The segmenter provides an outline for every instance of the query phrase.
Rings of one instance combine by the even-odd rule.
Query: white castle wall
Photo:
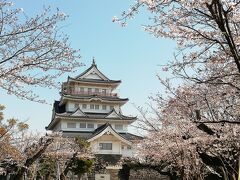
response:
[[[92,152],[96,154],[122,154],[124,156],[132,156],[132,149],[127,149],[127,147],[128,145],[122,142],[115,137],[111,135],[104,135],[102,136],[96,140],[92,142],[91,143]],[[99,143],[112,143],[112,150],[100,150],[99,145]]]
[[[63,131],[92,131],[97,128],[101,125],[102,125],[106,122],[100,122],[102,121],[96,122],[92,122],[85,120],[87,121],[81,121],[81,123],[86,123],[86,128],[80,128],[80,122],[78,121],[79,122],[68,120],[61,120],[59,124],[55,127],[57,128],[56,131],[62,130]],[[111,123],[110,123],[113,128],[118,132],[125,133],[128,131],[128,125],[123,123],[117,122],[119,123],[113,123],[115,122]],[[76,128],[69,128],[67,127],[67,123],[76,123]],[[118,125],[121,124],[123,125],[123,129],[121,130],[115,128],[115,125]],[[87,124],[93,124],[94,126],[94,128],[87,128]]]
[[[111,111],[113,107],[119,114],[120,110],[120,106],[117,104],[111,104],[95,103],[90,103],[86,102],[86,103],[74,101],[70,101],[66,103],[66,111],[69,112],[74,112],[78,107],[84,112],[88,112],[103,113],[107,113]],[[91,104],[94,105],[99,105],[99,109],[91,109],[90,106]],[[85,109],[83,109],[83,104],[86,104],[87,106],[87,108]],[[106,105],[106,110],[103,109],[103,105]]]

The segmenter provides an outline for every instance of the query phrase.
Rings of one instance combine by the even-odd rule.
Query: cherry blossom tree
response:
[[[10,157],[15,160],[19,160],[20,158],[20,153],[17,148],[13,144],[15,140],[21,138],[25,132],[28,128],[28,126],[27,124],[23,122],[19,122],[18,120],[12,118],[5,120],[4,118],[3,111],[5,107],[1,105],[0,106],[0,147],[1,145],[0,152],[0,162]]]
[[[38,136],[29,135],[26,130],[28,129],[28,125],[25,123],[12,118],[4,121],[2,110],[4,109],[4,106],[0,106],[0,147],[1,145],[0,152],[0,178],[2,175],[6,175],[10,172],[15,172],[14,179],[21,179],[23,175],[27,168],[33,164],[42,154],[48,146],[52,141],[52,138],[48,137],[43,137],[39,140]]]
[[[216,87],[209,87],[201,84],[183,85],[175,90],[169,83],[165,83],[168,96],[163,96],[160,94],[152,98],[156,103],[156,108],[153,110],[158,112],[154,119],[149,112],[141,111],[143,115],[140,122],[143,127],[149,132],[147,138],[142,141],[140,145],[135,159],[124,161],[134,169],[145,168],[154,170],[162,174],[167,175],[172,179],[180,178],[181,179],[204,179],[208,178],[221,179],[236,179],[238,174],[240,150],[239,137],[240,127],[232,118],[238,113],[239,109],[236,105],[238,96],[233,97],[229,89],[220,89]],[[227,91],[229,91],[229,98],[221,95]],[[158,128],[160,123],[162,128]]]
[[[185,84],[182,84],[178,87],[174,87],[170,79],[164,80],[159,77],[160,81],[166,90],[166,95],[159,94],[150,98],[156,103],[156,109],[152,108],[156,115],[155,118],[149,116],[148,112],[141,111],[142,115],[140,125],[149,131],[148,138],[143,141],[139,149],[139,156],[141,161],[141,165],[152,167],[162,173],[168,173],[170,177],[178,177],[182,179],[200,177],[200,179],[210,178],[219,179],[236,179],[238,173],[239,151],[240,145],[238,141],[240,128],[239,125],[239,93],[237,88],[227,85],[217,85],[210,83],[202,83],[190,82],[183,78]],[[238,85],[237,81],[231,81]]]
[[[177,42],[178,51],[174,55],[174,59],[164,66],[162,70],[171,72],[172,76],[163,80],[159,74],[160,83],[166,88],[167,94],[158,94],[151,98],[156,104],[156,108],[152,108],[156,114],[155,121],[153,117],[148,118],[146,112],[141,111],[143,116],[141,120],[141,124],[145,129],[149,131],[148,138],[144,140],[139,150],[140,163],[148,165],[156,169],[160,172],[164,170],[181,179],[203,179],[207,178],[218,179],[237,179],[237,175],[239,170],[239,149],[240,145],[238,141],[240,128],[239,113],[239,78],[240,72],[239,33],[240,21],[239,23],[240,2],[228,0],[193,1],[187,0],[182,1],[168,0],[164,1],[160,0],[138,0],[128,11],[123,13],[120,19],[114,18],[113,20],[125,25],[128,19],[133,17],[140,11],[141,7],[146,7],[153,15],[150,17],[151,23],[144,26],[145,30],[158,37],[169,38]],[[177,80],[181,82],[176,85]],[[160,123],[161,129],[158,128]]]
[[[176,57],[162,68],[165,70],[171,70],[175,78],[179,78],[198,83],[210,83],[216,85],[228,85],[235,88],[239,91],[239,87],[236,83],[239,79],[240,66],[239,41],[239,25],[240,1],[224,0],[196,1],[186,0],[182,1],[168,0],[164,1],[160,0],[138,0],[127,12],[123,12],[121,19],[114,18],[113,21],[125,24],[129,18],[133,17],[139,12],[141,7],[146,7],[152,14],[149,25],[145,25],[144,27],[146,31],[158,37],[168,38],[176,41],[178,49],[174,57]]]
[[[80,178],[85,173],[89,172],[93,165],[94,161],[89,149],[89,143],[79,138],[64,138],[60,133],[54,133],[43,136],[31,134],[27,134],[22,138],[10,143],[12,147],[17,152],[14,154],[5,150],[5,156],[0,161],[0,177],[5,177],[10,175],[11,179],[15,179],[17,180],[27,178],[33,179],[36,178],[50,178],[50,177],[63,180],[68,178],[72,176],[77,176]]]
[[[43,135],[29,132],[27,124],[13,118],[5,120],[3,114],[4,106],[0,105],[0,110],[0,175],[0,179],[12,174],[10,178],[18,180],[27,176],[29,178],[34,178],[38,177],[40,178],[53,176],[62,179],[66,179],[69,172],[81,176],[92,168],[93,164],[93,157],[89,148],[89,143],[79,138],[65,138],[59,133],[55,133]]]
[[[58,10],[54,14],[51,10],[51,8],[44,8],[43,12],[33,17],[28,17],[23,9],[14,7],[13,3],[3,0],[0,4],[0,87],[10,94],[16,95],[20,98],[35,101],[44,102],[39,100],[38,95],[33,92],[33,87],[47,87],[49,88],[56,87],[57,83],[55,80],[57,78],[65,72],[69,72],[78,67],[82,64],[77,60],[80,58],[79,51],[70,48],[69,37],[62,32],[59,24],[64,21],[67,17],[66,15]]]

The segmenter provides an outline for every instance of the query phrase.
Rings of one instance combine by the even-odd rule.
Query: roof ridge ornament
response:
[[[97,66],[95,61],[95,57],[93,57],[92,62],[92,64],[93,66]]]

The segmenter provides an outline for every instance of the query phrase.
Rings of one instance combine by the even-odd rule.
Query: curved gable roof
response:
[[[124,137],[119,134],[119,133],[115,131],[109,123],[105,123],[105,124],[96,129],[93,134],[87,141],[89,142],[93,141],[97,139],[106,133],[110,133],[111,134],[121,141],[125,142],[126,144],[131,145],[132,143],[132,142],[128,140]]]
[[[93,58],[93,62],[92,64],[89,68],[79,75],[74,78],[77,79],[95,79],[109,81],[110,79],[108,78],[98,69],[96,63],[95,65],[95,61]],[[91,78],[89,75],[92,75],[90,74],[95,75],[95,77],[99,77],[98,78],[94,78],[94,76]]]
[[[106,116],[105,118],[117,118],[122,119],[122,116],[116,112],[115,108],[113,108]]]
[[[77,100],[90,101],[109,102],[116,102],[121,104],[122,105],[126,103],[129,99],[127,98],[120,98],[116,96],[112,97],[109,96],[109,97],[94,95],[81,96],[71,95],[62,93],[61,96],[62,94],[59,105],[63,105],[64,103],[64,99],[72,99]]]
[[[74,112],[69,115],[70,116],[82,116],[87,117],[87,115],[79,108],[77,108]]]

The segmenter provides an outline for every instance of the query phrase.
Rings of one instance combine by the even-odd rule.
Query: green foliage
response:
[[[70,170],[71,171],[76,175],[80,175],[79,174],[81,175],[85,173],[90,172],[91,169],[94,163],[95,162],[91,159],[80,158],[76,157],[73,162],[71,167]]]
[[[50,176],[54,178],[56,173],[56,171],[55,173],[57,167],[56,166],[56,159],[55,159],[52,157],[51,157],[46,156],[42,158],[39,162],[39,168],[38,175],[42,177],[45,176]]]
[[[80,137],[76,137],[75,140],[76,145],[81,149],[86,149],[90,147],[90,143]]]
[[[129,164],[124,164],[123,163],[122,168],[119,172],[120,179],[123,180],[129,180],[130,173],[131,167],[131,165]]]

